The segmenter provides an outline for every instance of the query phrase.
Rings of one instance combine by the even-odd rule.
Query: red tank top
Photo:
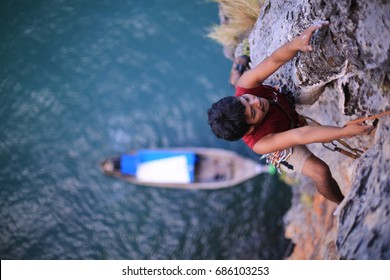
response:
[[[235,96],[238,97],[244,94],[250,94],[270,100],[274,101],[278,104],[270,104],[269,110],[267,114],[260,124],[259,123],[250,134],[246,134],[242,139],[252,150],[255,144],[263,137],[269,134],[281,132],[291,129],[292,125],[291,121],[293,121],[293,127],[296,127],[298,123],[298,116],[296,112],[285,95],[280,93],[273,87],[265,85],[259,85],[258,87],[249,89],[236,86],[236,91]]]

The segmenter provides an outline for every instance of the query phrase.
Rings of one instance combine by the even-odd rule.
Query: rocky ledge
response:
[[[314,22],[327,19],[331,24],[314,35],[312,44],[314,48],[313,52],[299,55],[276,72],[267,82],[273,84],[285,84],[293,91],[299,104],[297,110],[323,124],[340,126],[355,118],[383,112],[390,109],[389,101],[390,83],[390,33],[390,1],[386,0],[268,0],[263,4],[256,24],[249,37],[252,64],[255,65],[277,48]],[[285,216],[286,236],[296,245],[289,259],[390,259],[390,182],[389,178],[390,142],[390,116],[380,118],[375,135],[347,139],[347,143],[364,151],[360,158],[354,159],[325,148],[320,144],[309,145],[312,152],[328,163],[335,178],[339,183],[345,196],[344,205],[339,216],[333,216],[336,205],[327,201],[317,193],[312,182],[302,176],[296,175],[296,183],[292,187],[294,193],[292,207]]]

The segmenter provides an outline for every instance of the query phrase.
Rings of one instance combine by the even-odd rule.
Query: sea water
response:
[[[283,236],[283,215],[290,206],[291,192],[277,177],[265,174],[232,188],[209,191],[194,191],[134,186],[126,182],[104,176],[99,169],[99,163],[104,157],[138,148],[189,146],[215,147],[229,149],[256,160],[259,158],[241,142],[229,143],[218,139],[211,133],[207,123],[207,109],[211,103],[224,96],[233,94],[233,89],[227,84],[231,62],[223,56],[222,47],[206,36],[211,26],[219,23],[217,4],[203,0],[129,0],[125,1],[63,0],[2,0],[0,6],[0,145],[0,259],[282,259],[290,243]]]

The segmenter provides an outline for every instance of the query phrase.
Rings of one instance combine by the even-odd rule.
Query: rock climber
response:
[[[306,145],[312,143],[328,142],[338,139],[368,134],[373,130],[373,126],[362,123],[354,123],[343,127],[306,125],[296,112],[289,96],[280,92],[277,88],[263,84],[265,80],[287,62],[296,56],[300,52],[309,52],[313,50],[310,40],[315,31],[329,24],[326,20],[310,26],[297,36],[277,49],[268,57],[252,68],[242,72],[241,76],[235,82],[235,95],[226,97],[212,104],[208,111],[208,122],[212,130],[217,137],[231,141],[242,139],[246,145],[256,153],[267,156],[269,160],[286,172],[299,172],[311,178],[314,182],[317,189],[324,197],[333,202],[340,204],[344,197],[327,164],[310,152]]]

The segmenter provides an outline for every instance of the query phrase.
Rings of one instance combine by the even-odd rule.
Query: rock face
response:
[[[282,67],[265,82],[272,84],[285,84],[293,91],[298,102],[297,111],[313,118],[323,124],[340,126],[357,117],[370,115],[389,110],[390,84],[390,16],[390,0],[271,0],[265,2],[261,10],[259,18],[249,37],[252,64],[255,65],[279,47],[312,23],[321,20],[329,20],[330,25],[313,36],[314,51],[310,53],[300,54]],[[291,210],[286,215],[286,236],[296,244],[290,259],[390,259],[390,181],[389,177],[390,157],[390,116],[380,118],[375,136],[356,137],[346,140],[350,144],[364,151],[363,155],[356,160],[326,149],[320,144],[313,144],[308,147],[329,165],[345,196],[344,207],[338,217],[332,215],[336,205],[327,201],[316,192],[314,186],[308,179],[295,175],[299,183],[292,187],[295,193]]]

